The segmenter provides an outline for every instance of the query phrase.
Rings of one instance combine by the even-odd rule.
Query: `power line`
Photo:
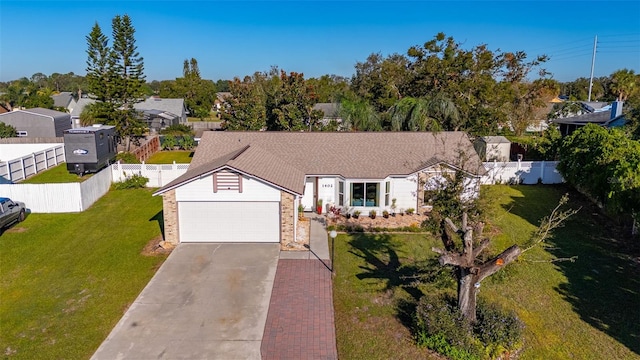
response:
[[[602,35],[598,37],[601,38],[607,38],[614,37],[616,38],[628,36],[636,36],[640,37],[640,33],[631,33],[627,34],[618,34]]]
[[[573,45],[579,42],[586,41],[584,42],[591,41],[591,39],[585,38],[583,39],[579,39],[577,40],[559,44],[546,46],[542,48],[533,49],[529,50],[533,52],[535,51],[546,50],[559,47],[563,47],[567,45]],[[590,46],[588,42],[587,44],[589,46]]]

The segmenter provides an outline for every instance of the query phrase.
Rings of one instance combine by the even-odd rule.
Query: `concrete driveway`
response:
[[[91,359],[261,359],[260,349],[279,256],[279,244],[188,244],[182,243],[175,249],[95,353]]]

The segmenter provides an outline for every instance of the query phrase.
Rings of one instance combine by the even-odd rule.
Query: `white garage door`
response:
[[[278,202],[178,202],[180,242],[280,242],[280,214]]]

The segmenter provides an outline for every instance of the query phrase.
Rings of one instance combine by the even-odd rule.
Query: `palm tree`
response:
[[[398,101],[389,111],[391,119],[391,131],[428,131],[457,130],[459,125],[459,113],[454,103],[444,95],[439,94],[434,96],[426,98],[420,98],[406,97]]]
[[[634,70],[623,69],[615,72],[611,75],[612,83],[610,87],[612,91],[617,97],[619,101],[626,101],[630,96],[640,89],[640,77],[635,75]]]
[[[346,130],[359,131],[377,131],[381,130],[381,124],[379,115],[373,106],[363,99],[343,99],[340,105],[339,113],[342,120],[342,128]]]

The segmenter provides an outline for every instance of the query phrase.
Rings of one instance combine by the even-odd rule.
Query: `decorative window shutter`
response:
[[[237,191],[242,194],[242,177],[240,174],[227,171],[221,171],[213,174],[213,190],[215,194],[219,191]]]

